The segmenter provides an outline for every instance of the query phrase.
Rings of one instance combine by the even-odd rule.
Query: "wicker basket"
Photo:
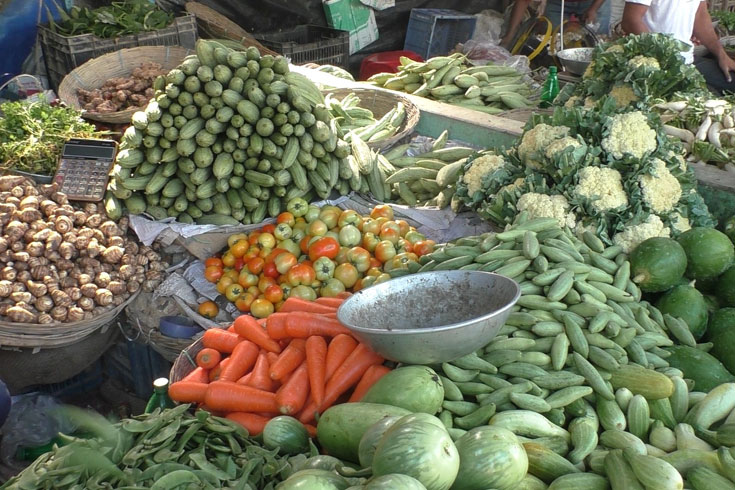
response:
[[[264,46],[244,29],[213,9],[198,2],[187,2],[185,8],[188,12],[196,17],[199,30],[211,38],[222,38],[232,40],[238,42],[247,47],[254,46],[263,54],[277,55],[278,53]]]
[[[114,342],[119,332],[118,323],[118,316],[135,297],[134,295],[123,304],[93,319],[75,323],[59,324],[22,324],[6,322],[0,322],[0,376],[12,392],[16,393],[30,386],[63,382],[78,374],[95,362]]]
[[[82,110],[77,93],[78,89],[89,90],[99,88],[108,78],[129,76],[135,68],[146,62],[153,62],[162,65],[164,70],[170,70],[178,66],[184,58],[193,52],[185,48],[176,46],[145,46],[125,49],[103,55],[88,61],[65,76],[59,87],[58,94],[59,98],[68,105],[76,109]],[[122,111],[111,113],[98,113],[86,112],[82,115],[88,119],[107,123],[118,124],[129,123],[132,115],[141,108],[129,108]]]
[[[384,115],[396,106],[398,102],[402,102],[406,111],[406,116],[397,133],[392,137],[376,142],[369,142],[368,146],[375,150],[381,150],[390,147],[411,134],[414,130],[419,121],[420,115],[420,111],[417,106],[407,98],[388,91],[369,89],[353,89],[333,89],[322,91],[325,95],[329,93],[341,100],[352,92],[360,99],[359,106],[373,112],[375,118],[378,119]]]
[[[195,369],[196,365],[195,360],[196,356],[204,347],[202,339],[200,338],[181,351],[181,352],[174,362],[170,373],[169,378],[171,383],[179,381]]]

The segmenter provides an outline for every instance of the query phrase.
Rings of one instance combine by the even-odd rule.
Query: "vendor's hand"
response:
[[[582,20],[584,21],[585,25],[590,25],[595,24],[597,16],[597,10],[592,8],[589,9],[583,13]]]
[[[731,72],[735,72],[735,60],[731,59],[724,51],[718,58],[718,64],[728,82],[732,82],[732,77]]]
[[[697,46],[701,45],[701,41],[695,36],[692,36],[691,39],[692,43],[696,46]]]

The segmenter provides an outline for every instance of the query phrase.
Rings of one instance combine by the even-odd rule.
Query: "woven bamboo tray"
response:
[[[66,75],[59,86],[58,95],[61,100],[69,106],[79,110],[82,109],[77,93],[78,89],[91,90],[101,87],[106,80],[110,78],[130,76],[133,70],[142,64],[148,62],[158,63],[167,71],[177,67],[187,55],[191,54],[192,50],[176,46],[145,46],[125,49],[94,58],[81,65]],[[104,113],[84,112],[83,117],[93,120],[107,123],[118,124],[129,123],[133,114],[142,108],[129,108],[125,110],[112,113]]]
[[[263,54],[277,55],[278,53],[264,46],[243,28],[226,17],[209,7],[198,2],[187,2],[184,7],[188,12],[196,17],[199,31],[211,38],[222,38],[231,40],[239,43],[246,47],[254,46]]]
[[[359,106],[372,111],[375,118],[378,119],[395,107],[399,101],[403,103],[406,111],[406,116],[397,133],[392,137],[376,142],[368,142],[368,146],[375,150],[380,150],[385,149],[395,144],[412,133],[419,121],[420,115],[420,111],[416,105],[407,98],[391,92],[381,90],[367,89],[350,89],[333,89],[322,91],[325,95],[329,93],[341,100],[341,99],[353,92],[360,100]]]
[[[181,352],[174,362],[169,376],[170,382],[173,383],[182,379],[196,368],[195,357],[204,347],[202,339],[200,338],[184,349]]]

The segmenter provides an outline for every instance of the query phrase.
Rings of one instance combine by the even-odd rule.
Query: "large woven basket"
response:
[[[195,341],[185,349],[183,349],[173,364],[169,377],[171,383],[179,381],[196,368],[195,357],[204,347],[202,339],[200,338]]]
[[[97,360],[114,342],[119,332],[118,317],[128,304],[134,299],[135,294],[123,304],[93,319],[75,323],[42,325],[0,322],[0,377],[14,394],[30,386],[63,382],[77,375]]]
[[[375,118],[378,119],[384,115],[396,106],[398,102],[402,102],[406,111],[406,116],[397,133],[393,136],[377,142],[368,142],[368,146],[375,150],[380,150],[385,149],[395,144],[410,135],[414,130],[419,121],[420,115],[420,111],[416,105],[407,98],[391,92],[380,90],[347,88],[349,89],[333,89],[322,91],[325,95],[329,93],[341,100],[352,92],[360,99],[359,106],[372,111]]]
[[[81,110],[82,106],[79,101],[77,93],[78,89],[91,90],[101,87],[106,80],[116,77],[125,77],[130,76],[133,70],[144,63],[151,62],[160,64],[164,70],[170,70],[178,66],[187,55],[191,54],[192,50],[177,46],[143,46],[132,48],[124,49],[94,58],[71,71],[62,81],[59,87],[58,94],[59,98],[69,106]],[[129,123],[133,114],[141,108],[129,108],[122,111],[111,113],[102,113],[84,112],[83,116],[88,119],[107,123],[118,124]]]
[[[264,46],[243,28],[215,10],[198,2],[186,2],[185,9],[190,13],[196,17],[198,29],[207,36],[211,38],[223,38],[238,42],[247,47],[254,46],[263,54],[277,55],[278,53]]]

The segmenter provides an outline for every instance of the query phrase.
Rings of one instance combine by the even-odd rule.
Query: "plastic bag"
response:
[[[71,433],[76,429],[73,425],[58,413],[60,405],[56,399],[50,396],[37,393],[31,393],[14,397],[10,413],[3,427],[3,436],[0,442],[0,459],[8,465],[12,464],[14,458],[19,447],[32,447],[39,446],[49,443],[59,432]]]
[[[520,72],[527,75],[531,73],[530,63],[527,57],[522,55],[512,55],[508,50],[494,42],[477,41],[472,39],[461,45],[461,52],[466,56],[471,64],[478,66],[490,64],[495,64],[509,66],[515,68]]]
[[[473,41],[480,42],[490,42],[494,44],[498,44],[501,38],[501,34],[504,26],[504,21],[503,14],[492,9],[488,9],[481,12],[476,15],[476,23],[474,32],[472,38]]]

